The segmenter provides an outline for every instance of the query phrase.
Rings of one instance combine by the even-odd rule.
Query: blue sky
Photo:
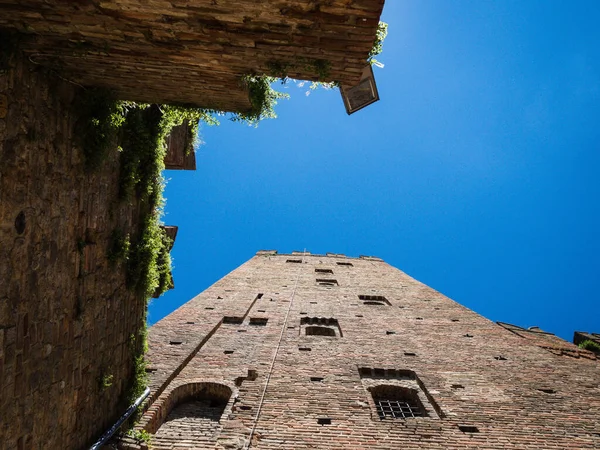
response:
[[[386,68],[375,70],[381,101],[347,117],[338,91],[314,91],[310,96],[292,83],[282,87],[292,98],[277,105],[278,119],[265,121],[256,129],[224,120],[220,127],[201,127],[202,145],[197,151],[197,172],[168,172],[166,223],[180,226],[173,253],[176,288],[150,304],[149,321],[153,323],[180,306],[262,249],[293,250],[375,255],[493,321],[504,321],[523,326],[539,326],[570,341],[574,330],[600,332],[600,263],[600,183],[598,179],[600,156],[600,1],[511,1],[387,0],[382,19],[389,23],[389,34],[380,57]]]

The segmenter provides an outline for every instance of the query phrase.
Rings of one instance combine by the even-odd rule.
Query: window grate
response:
[[[376,399],[375,402],[376,408],[380,419],[390,418],[395,419],[402,419],[419,417],[423,417],[423,412],[418,406],[413,403],[402,401],[382,399]]]

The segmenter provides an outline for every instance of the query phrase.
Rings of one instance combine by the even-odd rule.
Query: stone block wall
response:
[[[7,115],[0,119],[0,283],[0,449],[77,449],[91,444],[121,413],[122,402],[133,367],[130,339],[144,324],[146,302],[137,298],[125,288],[125,270],[108,264],[107,253],[111,232],[118,227],[126,232],[137,227],[137,205],[117,202],[119,164],[117,151],[108,159],[101,170],[93,174],[84,172],[81,150],[72,141],[78,118],[74,107],[80,88],[42,70],[25,59],[14,58],[8,71],[0,73],[0,94],[7,98]]]
[[[83,85],[108,87],[115,90],[120,98],[155,103],[185,103],[226,111],[247,111],[250,107],[248,94],[241,82],[242,75],[284,72],[291,77],[311,80],[338,81],[351,85],[357,83],[373,43],[384,0],[259,0],[194,1],[180,0],[145,1],[141,0],[86,2],[44,1],[38,0],[6,0],[0,7],[0,27],[20,31],[24,36],[23,45],[32,61],[57,70],[66,78]]]
[[[151,401],[140,425],[155,434],[154,445],[158,448],[195,447],[229,449],[421,449],[534,449],[600,449],[600,362],[595,355],[546,333],[493,323],[374,257],[347,258],[342,255],[285,255],[263,251],[149,329]],[[383,392],[393,386],[411,390],[427,416],[409,419],[380,419],[371,392]],[[213,412],[196,396],[197,386],[217,384],[232,391],[216,428]],[[303,323],[336,325],[335,335],[307,335]],[[204,431],[213,433],[209,446]]]

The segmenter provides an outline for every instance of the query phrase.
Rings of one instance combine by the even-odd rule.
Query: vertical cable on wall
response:
[[[270,381],[276,359],[280,348],[284,333],[286,329],[289,315],[295,296],[298,284],[299,278],[305,258],[306,253],[306,249],[304,249],[302,257],[302,263],[299,267],[289,305],[284,320],[277,345],[270,366],[265,384],[259,403],[257,410],[248,439],[243,448],[243,450],[249,449],[251,445],[253,436],[255,432],[266,394],[267,389]]]

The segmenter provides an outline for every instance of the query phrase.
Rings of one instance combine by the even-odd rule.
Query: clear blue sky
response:
[[[166,223],[180,226],[173,252],[176,289],[150,304],[149,322],[154,323],[254,255],[258,249],[301,250],[377,256],[491,320],[539,327],[570,340],[574,330],[600,332],[600,201],[600,3],[596,1],[511,1],[387,0],[383,18],[390,25],[381,60],[386,68],[375,70],[381,101],[351,116],[346,115],[338,91],[317,91],[308,96],[292,83],[286,88],[293,97],[277,106],[278,119],[262,122],[257,129],[223,120],[220,127],[201,127],[203,144],[197,151],[197,172],[168,172]]]

